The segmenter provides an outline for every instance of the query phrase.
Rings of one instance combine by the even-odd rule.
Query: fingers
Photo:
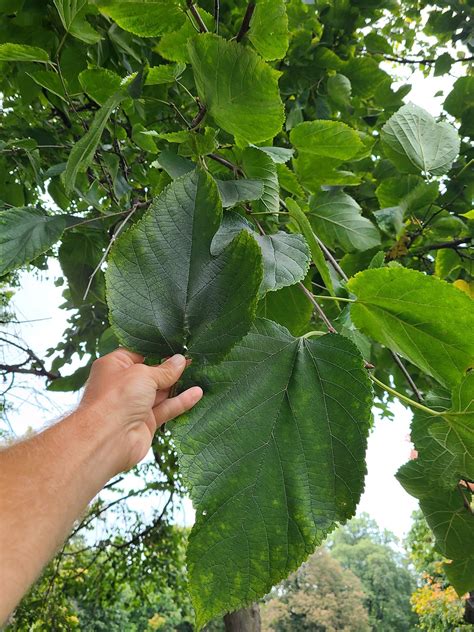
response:
[[[155,382],[157,389],[165,389],[170,387],[175,384],[182,374],[186,366],[186,360],[184,356],[180,354],[176,354],[164,362],[163,364],[148,368],[149,375],[151,375]]]
[[[200,387],[196,386],[186,390],[178,396],[165,400],[158,405],[153,411],[155,418],[157,427],[191,409],[203,396],[203,391]]]

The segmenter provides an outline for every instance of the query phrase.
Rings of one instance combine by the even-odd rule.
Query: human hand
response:
[[[141,355],[120,348],[94,362],[78,412],[87,412],[93,422],[108,425],[114,434],[111,447],[115,453],[113,474],[130,468],[144,458],[150,447],[156,429],[166,422],[189,410],[201,399],[203,392],[200,387],[193,387],[174,397],[169,397],[170,389],[181,376],[186,366],[186,359],[177,353],[159,366],[145,366]]]

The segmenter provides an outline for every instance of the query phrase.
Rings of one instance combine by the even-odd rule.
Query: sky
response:
[[[399,403],[393,406],[394,417],[392,421],[380,418],[376,413],[375,426],[369,438],[367,457],[368,473],[366,477],[364,493],[359,504],[358,513],[366,512],[377,521],[380,527],[391,530],[401,539],[406,535],[411,523],[410,515],[417,507],[417,502],[403,490],[394,477],[397,470],[409,458],[410,450],[409,434],[410,412]],[[21,287],[17,290],[13,300],[14,310],[19,321],[27,321],[14,326],[15,330],[41,358],[48,348],[56,345],[66,326],[68,312],[59,308],[62,303],[61,288],[54,285],[54,279],[61,275],[57,261],[51,260],[50,271],[34,275],[26,272],[21,274]],[[14,409],[9,415],[9,421],[18,437],[31,428],[37,429],[59,418],[76,405],[80,395],[65,393],[46,393],[36,378],[25,378],[9,395]],[[405,100],[423,107],[436,117],[441,112],[443,100],[450,90],[454,81],[454,77],[424,78],[421,72],[412,73],[407,67],[398,69],[401,83],[408,82],[412,84],[412,90]],[[181,524],[192,524],[194,515],[191,503],[186,499],[175,512],[175,520]],[[135,499],[133,507],[148,514],[163,502],[158,498],[155,505]],[[130,476],[129,485],[137,484],[135,478]],[[434,96],[440,90],[444,95]],[[31,386],[35,386],[35,393],[31,392]],[[81,364],[77,363],[71,372]]]

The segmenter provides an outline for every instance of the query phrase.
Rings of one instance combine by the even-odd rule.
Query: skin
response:
[[[187,365],[183,355],[175,355],[159,366],[144,366],[142,356],[120,348],[94,362],[84,395],[77,410],[45,431],[0,451],[0,625],[4,622],[66,538],[88,504],[112,477],[132,467],[145,457],[158,427],[193,407],[202,397],[202,388],[193,387],[174,397],[169,397],[170,387],[176,383]]]

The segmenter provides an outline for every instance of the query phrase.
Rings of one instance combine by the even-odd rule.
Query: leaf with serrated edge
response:
[[[284,57],[288,48],[289,41],[288,34],[288,18],[286,13],[285,0],[257,0],[250,24],[248,36],[250,40],[256,49],[265,60],[271,60],[280,59]]]
[[[222,251],[241,230],[247,230],[258,243],[261,249],[263,260],[263,277],[259,292],[260,297],[269,291],[274,291],[296,283],[304,278],[309,268],[310,260],[309,249],[303,236],[298,234],[289,234],[282,231],[268,235],[259,235],[245,218],[234,212],[227,212],[219,229],[215,236],[211,245],[211,253],[216,254]]]
[[[242,166],[247,178],[258,179],[262,181],[264,189],[261,199],[253,205],[253,212],[264,212],[273,213],[279,211],[279,184],[277,170],[274,160],[266,153],[258,148],[249,147],[244,150],[242,157]]]
[[[59,215],[52,216],[34,208],[13,208],[0,213],[0,276],[29,262],[46,251],[59,239],[67,224],[67,217]]]
[[[399,267],[364,270],[348,281],[348,289],[357,296],[357,301],[351,305],[351,315],[354,323],[361,331],[392,350],[399,353],[445,386],[454,387],[460,380],[466,370],[474,364],[474,302],[465,294],[446,282],[414,270]]]
[[[324,191],[310,197],[308,217],[315,231],[320,237],[322,241],[332,247],[340,247],[347,252],[361,251],[368,250],[380,245],[380,233],[374,224],[368,219],[361,215],[361,207],[352,197],[340,190]]]
[[[293,338],[287,330],[270,321],[258,319],[250,333],[217,368],[204,370],[194,378],[204,388],[205,396],[195,408],[172,425],[172,433],[178,449],[181,470],[196,509],[197,519],[190,536],[187,555],[191,593],[199,630],[211,618],[247,605],[263,596],[277,583],[300,565],[338,521],[345,521],[354,514],[364,483],[366,446],[372,398],[370,384],[360,355],[351,341],[332,333],[317,340]]]
[[[278,83],[279,73],[266,64],[254,51],[233,41],[227,41],[218,36],[209,33],[196,36],[188,42],[188,50],[198,92],[201,101],[219,126],[236,137],[249,143],[258,143],[272,138],[280,132],[284,118],[283,105],[280,98]]]
[[[122,29],[143,37],[154,37],[174,30],[180,27],[186,20],[185,14],[177,0],[147,0],[146,2],[122,0],[100,0],[99,5],[100,11],[114,20]]]
[[[460,146],[460,139],[455,128],[447,122],[438,122],[425,110],[410,103],[403,106],[390,118],[381,130],[381,139],[387,156],[397,167],[400,171],[412,173],[426,172],[435,175],[442,175],[448,172],[459,152]]]
[[[262,277],[260,248],[247,231],[241,231],[217,257],[210,254],[210,244],[221,222],[222,208],[216,184],[211,176],[198,169],[177,179],[156,199],[143,218],[118,239],[111,252],[106,273],[107,293],[111,324],[122,345],[147,356],[162,357],[185,351],[189,357],[204,361],[218,361],[248,332],[256,309],[257,293]]]

